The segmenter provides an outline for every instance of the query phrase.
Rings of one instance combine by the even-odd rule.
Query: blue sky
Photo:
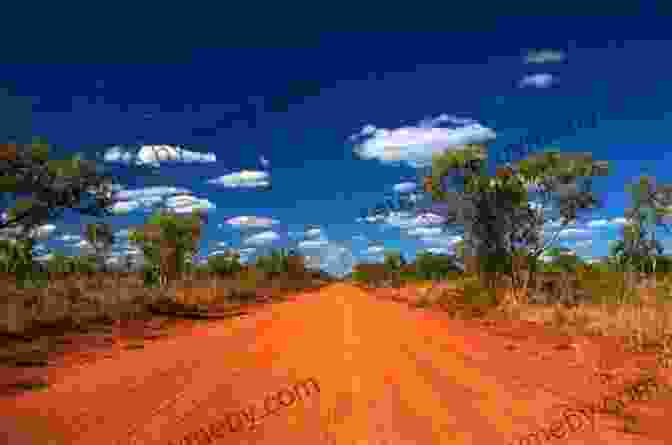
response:
[[[322,228],[323,246],[346,246],[359,259],[371,244],[401,249],[411,259],[417,249],[451,244],[448,239],[425,242],[390,224],[358,224],[361,209],[371,207],[398,183],[416,174],[414,167],[355,158],[349,137],[369,125],[394,132],[401,127],[418,127],[421,120],[445,114],[474,121],[497,134],[491,145],[492,153],[524,134],[563,135],[552,144],[565,151],[592,151],[595,158],[611,161],[612,176],[594,181],[607,206],[593,215],[594,220],[618,218],[627,204],[624,183],[645,171],[664,182],[672,181],[670,146],[667,134],[671,127],[672,67],[667,56],[672,50],[672,41],[649,17],[630,18],[502,18],[491,31],[411,32],[306,34],[305,40],[274,38],[203,40],[185,38],[172,56],[166,48],[174,40],[145,42],[146,63],[128,40],[108,41],[94,53],[76,45],[41,50],[28,65],[21,50],[12,52],[0,71],[0,83],[22,98],[12,105],[3,104],[3,137],[28,131],[47,137],[59,153],[92,153],[112,146],[137,143],[178,145],[189,151],[216,154],[216,163],[161,165],[158,175],[127,177],[133,189],[151,186],[181,187],[213,204],[202,247],[204,256],[220,241],[239,248],[247,236],[271,229],[280,237],[269,246],[282,247],[294,245],[287,233],[304,232],[311,224]],[[599,227],[578,226],[562,243],[587,257],[607,254],[606,240],[618,236],[618,223]],[[271,190],[228,188],[206,183],[211,179],[245,170],[266,170],[259,161],[261,155],[270,162]],[[244,230],[224,223],[227,219],[245,215],[272,218],[279,223],[266,228]],[[83,220],[70,215],[55,223],[54,239],[66,233],[81,234]],[[529,50],[552,49],[565,55],[561,62],[525,63]],[[595,111],[600,115],[598,125],[568,134],[566,122],[588,116]],[[140,210],[108,219],[118,230],[141,221],[148,215]],[[48,247],[70,250],[69,243],[53,239],[45,242]],[[32,114],[16,111],[28,102],[32,104]],[[310,97],[300,95],[310,89]]]

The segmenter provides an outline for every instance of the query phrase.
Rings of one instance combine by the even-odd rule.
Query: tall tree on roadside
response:
[[[557,240],[561,231],[583,211],[593,209],[601,205],[592,191],[592,177],[607,175],[609,165],[603,161],[593,161],[590,153],[564,153],[554,150],[532,155],[513,165],[498,167],[494,176],[486,175],[487,147],[480,145],[469,145],[434,155],[432,165],[432,179],[429,183],[434,200],[445,203],[444,212],[448,225],[463,226],[465,234],[465,250],[478,257],[478,269],[484,286],[494,292],[504,276],[510,277],[515,304],[518,298],[516,291],[526,287],[533,274],[539,256]],[[548,223],[557,218],[559,213],[560,230],[549,237],[544,233]],[[530,199],[533,192],[535,196],[534,203]]]

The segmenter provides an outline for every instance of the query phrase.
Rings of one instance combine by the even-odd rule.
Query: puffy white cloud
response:
[[[385,220],[386,224],[404,229],[410,229],[420,227],[425,227],[439,225],[445,222],[445,218],[432,213],[425,213],[415,216],[407,212],[397,212],[389,215]]]
[[[609,225],[609,221],[605,219],[598,219],[596,220],[592,220],[587,223],[587,227],[594,228],[605,227]]]
[[[255,245],[260,246],[267,245],[279,240],[280,236],[276,232],[272,231],[265,231],[260,233],[253,235],[249,237],[244,240],[244,244],[249,245]]]
[[[113,204],[110,209],[111,212],[116,215],[120,215],[125,214],[140,208],[140,202],[133,200],[128,201],[118,201]]]
[[[308,240],[302,241],[298,243],[298,247],[301,249],[309,249],[322,248],[327,246],[329,242],[327,240],[323,239],[319,239],[315,240]]]
[[[228,243],[226,242],[221,241],[216,244],[216,245],[220,247],[224,247],[228,246]]]
[[[407,233],[411,236],[428,237],[438,236],[443,233],[442,228],[438,227],[420,227],[409,230]]]
[[[140,206],[145,208],[148,209],[164,201],[164,198],[160,196],[145,196],[147,197],[142,197],[135,200]]]
[[[404,162],[413,167],[421,167],[431,165],[432,154],[437,153],[466,144],[487,142],[495,138],[496,134],[493,130],[482,126],[476,122],[456,128],[447,128],[435,126],[448,120],[440,118],[422,120],[417,126],[404,127],[393,129],[377,128],[371,125],[367,126],[358,134],[351,137],[352,141],[363,140],[355,145],[354,151],[361,159],[377,159],[384,163],[393,163]]]
[[[114,146],[105,151],[103,159],[106,162],[119,162],[130,163],[134,156],[133,152],[120,146]]]
[[[426,118],[420,121],[419,126],[425,128],[431,128],[446,122],[456,125],[467,125],[476,123],[478,122],[470,118],[461,118],[453,115],[449,115],[444,113],[435,118]]]
[[[191,204],[187,205],[181,205],[174,207],[166,206],[172,209],[175,213],[180,214],[187,213],[191,213],[195,212],[199,210],[203,211],[208,211],[216,209],[216,205],[206,199],[195,199]]]
[[[433,248],[422,249],[425,251],[435,255],[449,255],[454,253],[455,252],[451,249],[443,247],[431,247]]]
[[[202,153],[190,151],[178,146],[164,145],[143,145],[136,153],[134,149],[117,146],[112,147],[105,152],[103,159],[107,162],[114,162],[133,163],[137,165],[148,165],[156,167],[165,162],[198,163],[209,163],[216,162],[216,155],[213,153]]]
[[[73,247],[84,248],[92,247],[91,243],[90,243],[86,240],[82,240],[77,243],[73,245]]]
[[[610,220],[610,224],[615,225],[624,225],[628,224],[628,221],[623,217],[617,217]]]
[[[370,246],[365,252],[370,255],[374,255],[383,253],[385,249],[384,246]]]
[[[67,234],[63,234],[62,236],[57,239],[64,242],[66,242],[77,241],[81,239],[81,236],[77,235]]]
[[[438,236],[422,237],[420,240],[425,243],[439,245],[449,247],[453,246],[463,239],[462,236],[456,235],[458,236]]]
[[[529,51],[525,58],[525,63],[530,64],[530,63],[537,64],[560,62],[565,59],[565,55],[562,51],[552,50],[542,50],[538,51]]]
[[[558,237],[561,238],[573,238],[580,237],[593,234],[591,233],[593,232],[583,229],[567,228],[563,230],[562,229]]]
[[[133,200],[150,197],[164,197],[168,195],[182,195],[191,193],[188,189],[180,187],[160,186],[152,186],[138,189],[122,190],[115,194],[115,199],[122,200]]]
[[[239,216],[237,217],[231,218],[225,221],[226,224],[236,227],[245,228],[269,228],[274,225],[279,223],[279,221],[269,218],[264,217],[248,216]]]
[[[186,207],[193,204],[199,200],[192,195],[188,194],[179,194],[181,195],[171,196],[165,200],[165,206],[173,208],[182,207]]]
[[[550,86],[554,83],[554,78],[551,74],[545,73],[534,74],[525,76],[519,83],[519,87],[527,87],[546,88]]]
[[[394,184],[393,190],[398,193],[410,193],[416,190],[417,186],[417,184],[413,182],[403,182],[395,185]]]
[[[206,181],[209,184],[219,185],[221,186],[233,188],[241,188],[239,187],[249,188],[268,187],[270,184],[270,176],[267,172],[259,171],[252,171],[244,170],[242,171],[228,174]]]

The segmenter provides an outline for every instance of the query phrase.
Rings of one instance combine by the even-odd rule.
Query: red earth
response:
[[[50,383],[45,390],[0,393],[0,444],[23,445],[190,444],[461,444],[672,444],[672,395],[663,394],[626,404],[625,413],[636,414],[640,420],[625,433],[623,417],[583,409],[638,374],[638,366],[654,363],[651,354],[623,353],[618,340],[604,337],[567,337],[535,323],[515,321],[452,320],[440,312],[413,308],[346,284],[334,284],[318,291],[300,294],[290,301],[265,306],[245,317],[201,323],[183,322],[165,330],[165,336],[144,341],[145,349],[126,349],[118,332],[65,352],[44,368],[0,368],[0,386],[39,376]],[[310,378],[320,389],[298,398],[295,384]],[[607,384],[595,374],[597,370],[616,376]],[[672,384],[668,370],[660,371],[659,381]],[[247,416],[234,414],[248,408]],[[200,435],[183,438],[201,429]]]

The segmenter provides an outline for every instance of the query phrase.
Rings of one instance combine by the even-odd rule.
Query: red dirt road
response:
[[[672,444],[672,396],[666,395],[651,401],[630,402],[625,411],[639,416],[636,434],[623,432],[624,419],[600,413],[591,420],[576,413],[573,430],[547,441],[539,431],[562,418],[563,408],[596,401],[614,385],[603,384],[591,374],[598,362],[622,375],[634,375],[637,355],[617,352],[616,342],[609,339],[569,339],[530,323],[457,321],[435,312],[411,309],[403,304],[381,299],[347,284],[335,284],[315,293],[305,293],[293,301],[272,305],[248,317],[212,322],[150,344],[141,350],[123,350],[105,360],[99,360],[78,368],[63,366],[50,374],[49,389],[0,397],[0,445],[100,445],[209,443],[222,444],[424,444],[613,444]],[[310,377],[319,384],[320,391],[262,418],[254,429],[238,424],[234,433],[222,426],[215,441],[180,441],[187,434],[222,420],[225,415],[254,405],[260,418],[265,398]],[[572,341],[579,346],[562,347]],[[670,384],[669,372],[663,377]]]

